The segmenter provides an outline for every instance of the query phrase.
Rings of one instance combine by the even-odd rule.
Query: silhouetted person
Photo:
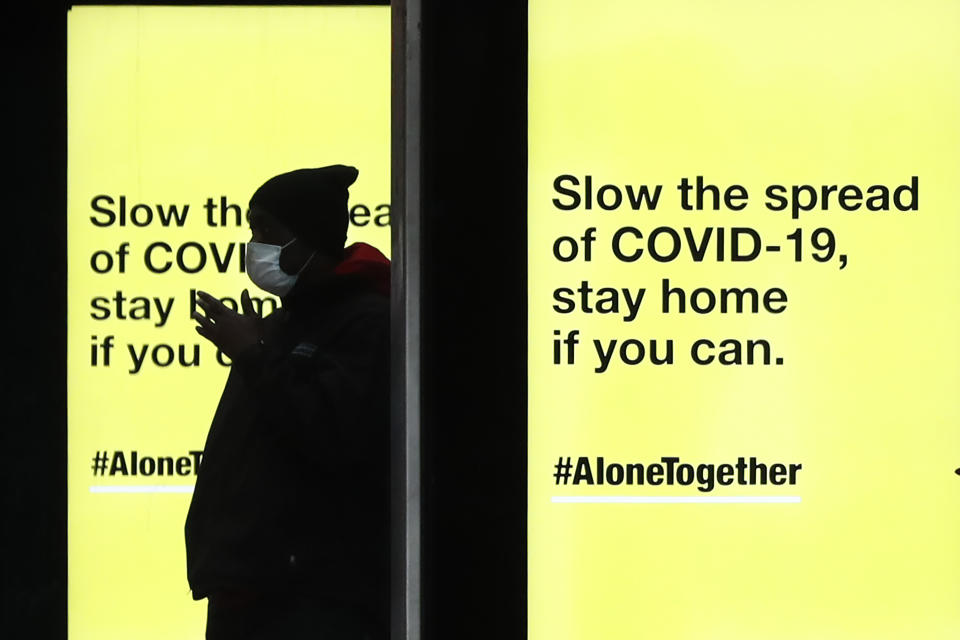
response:
[[[345,249],[348,188],[358,176],[356,168],[337,165],[286,173],[270,179],[252,195],[248,217],[253,238],[246,248],[245,269],[255,284],[281,298],[282,307],[261,319],[244,289],[240,314],[204,292],[197,293],[205,316],[196,312],[197,331],[230,357],[233,363],[206,441],[185,529],[188,579],[194,599],[208,598],[207,639],[258,638],[282,640],[288,638],[374,639],[387,638],[389,594],[389,262],[378,250],[359,242]]]

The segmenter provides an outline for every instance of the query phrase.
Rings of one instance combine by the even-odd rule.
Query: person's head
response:
[[[333,165],[327,167],[297,170],[275,176],[258,188],[251,198],[247,217],[252,236],[248,248],[248,272],[254,283],[272,293],[284,295],[292,286],[306,266],[312,276],[329,273],[342,260],[348,222],[348,188],[359,174],[355,168],[342,165]]]
[[[339,261],[336,257],[318,251],[317,247],[307,241],[297,237],[283,222],[268,211],[254,205],[247,211],[247,219],[251,234],[247,247],[252,243],[279,247],[281,251],[271,250],[278,253],[278,265],[285,274],[295,275],[301,272],[309,263],[312,270],[331,271]]]

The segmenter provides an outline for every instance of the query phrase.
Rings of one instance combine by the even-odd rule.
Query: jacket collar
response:
[[[295,313],[329,305],[336,300],[365,291],[374,291],[389,296],[390,280],[390,262],[376,247],[357,241],[344,249],[344,258],[335,268],[332,273],[319,280],[311,282],[298,280],[288,294],[281,298],[283,307]]]
[[[333,274],[322,280],[311,283],[298,281],[287,295],[281,298],[282,308],[293,313],[309,312],[326,307],[337,301],[362,292],[368,288],[363,278],[355,275],[339,275]]]

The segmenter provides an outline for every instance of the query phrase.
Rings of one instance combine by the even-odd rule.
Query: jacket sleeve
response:
[[[366,313],[349,323],[332,346],[318,349],[309,356],[296,352],[284,354],[271,353],[269,346],[256,345],[239,354],[234,363],[248,390],[257,397],[259,407],[272,418],[264,421],[264,428],[279,429],[278,436],[290,442],[299,454],[331,464],[345,464],[362,459],[366,451],[388,438],[389,418],[389,321],[387,313]]]

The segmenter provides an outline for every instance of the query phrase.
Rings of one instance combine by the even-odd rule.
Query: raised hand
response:
[[[191,316],[199,323],[196,329],[198,333],[212,342],[225,354],[232,359],[245,349],[259,342],[262,330],[262,319],[253,307],[248,291],[244,289],[241,298],[242,315],[231,309],[214,297],[203,291],[197,291],[197,302],[205,313],[205,316],[195,311]]]

